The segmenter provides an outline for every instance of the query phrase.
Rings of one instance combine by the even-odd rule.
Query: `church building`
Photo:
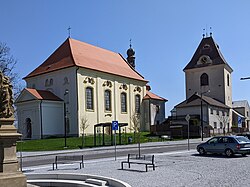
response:
[[[148,81],[135,69],[135,51],[130,47],[127,51],[127,60],[120,54],[73,39],[69,38],[60,46],[38,67],[24,78],[28,86],[23,90],[15,102],[17,109],[19,131],[23,133],[24,138],[38,139],[53,136],[63,136],[64,132],[69,136],[80,136],[83,131],[88,134],[94,134],[94,126],[98,124],[107,123],[114,121],[125,124],[128,131],[134,128],[130,118],[135,114],[140,114],[140,128],[144,131],[149,131],[150,125],[163,122],[165,119],[165,103],[167,100],[152,93],[148,85]]]
[[[212,34],[208,37],[204,36],[190,61],[183,70],[185,72],[186,100],[176,105],[172,111],[171,122],[172,129],[183,126],[187,126],[187,122],[185,119],[185,115],[190,115],[191,119],[190,122],[193,127],[192,129],[197,132],[191,132],[195,135],[203,133],[202,137],[214,134],[220,134],[230,132],[232,132],[232,127],[238,127],[238,123],[236,119],[240,119],[245,122],[246,117],[243,113],[241,114],[234,109],[232,103],[232,80],[231,75],[233,70],[223,56],[218,45],[214,40]],[[244,127],[248,131],[249,126],[248,125]]]

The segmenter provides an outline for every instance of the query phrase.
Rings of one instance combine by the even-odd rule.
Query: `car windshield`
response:
[[[247,142],[250,143],[250,140],[247,138],[242,136],[238,136],[237,138],[236,136],[237,141],[241,143],[243,142]]]
[[[218,143],[218,138],[212,138],[206,142],[208,142],[208,144],[210,144]]]

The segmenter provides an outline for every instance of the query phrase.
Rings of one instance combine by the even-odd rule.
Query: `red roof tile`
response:
[[[146,91],[146,94],[143,99],[153,99],[165,101],[165,102],[168,101],[168,100],[157,95],[149,91]]]
[[[52,92],[44,90],[39,90],[27,88],[24,89],[26,90],[36,98],[36,99],[41,100],[49,100],[58,101],[62,101],[62,99],[61,99],[52,93]]]
[[[42,74],[61,69],[69,67],[76,66],[90,69],[103,72],[130,78],[147,82],[139,73],[130,66],[120,54],[101,48],[79,41],[69,38],[46,60],[46,61],[24,78],[24,79]]]

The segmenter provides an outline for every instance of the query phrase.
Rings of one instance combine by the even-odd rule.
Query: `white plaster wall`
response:
[[[70,126],[69,124],[70,130],[69,135],[78,135],[79,131],[78,130],[78,107],[77,94],[76,75],[77,67],[69,67],[71,68],[60,69],[62,70],[55,71],[37,76],[29,78],[25,80],[27,83],[27,88],[32,88],[33,85],[35,85],[35,89],[42,90],[49,90],[63,100],[66,98],[64,98],[65,90],[69,90],[69,104],[67,104],[69,113],[67,114],[69,118],[69,120]],[[46,79],[51,80],[49,79],[53,79],[53,85],[49,86],[45,86]],[[69,83],[65,83],[65,77],[67,77]]]
[[[226,116],[225,119],[228,118],[229,127],[229,131],[231,131],[231,126],[232,122],[231,117],[232,113],[231,115],[231,110],[226,110],[221,108],[215,107],[210,107],[209,110],[209,122],[210,126],[214,128],[214,134],[215,133],[223,133],[223,129],[220,128],[220,122],[224,122],[222,121],[220,121],[219,116],[223,115],[222,114],[222,113],[227,115]],[[223,123],[223,127],[225,124],[225,131],[228,132],[228,125]],[[218,123],[217,124],[217,126],[215,129],[214,126],[214,122]],[[211,114],[211,109],[214,112],[212,113]]]
[[[23,138],[26,138],[27,136],[26,119],[29,118],[31,119],[31,125],[32,135],[32,139],[37,139],[41,138],[41,132],[40,113],[40,101],[36,100],[37,101],[29,101],[24,103],[20,103],[16,104],[17,108],[18,124],[18,130],[23,134]]]
[[[64,134],[64,117],[63,102],[44,101],[42,103],[42,121],[43,127],[42,125],[43,133],[44,137],[51,136],[59,136]]]
[[[153,125],[157,124],[157,120],[159,123],[159,124],[163,122],[165,119],[165,102],[163,101],[152,99],[145,99],[147,100],[143,100],[142,107],[143,105],[142,118],[142,123],[141,130],[144,131],[150,131],[150,126]],[[157,113],[157,106],[159,106],[159,113]]]
[[[164,101],[156,100],[151,100],[151,114],[154,114],[153,116],[151,115],[151,120],[152,118],[151,125],[152,125],[156,124],[158,120],[160,124],[161,123],[165,120],[165,103]],[[159,106],[159,111],[160,112],[156,113],[156,107]]]
[[[187,99],[196,92],[200,93],[203,92],[210,90],[210,92],[205,94],[205,95],[210,97],[215,98],[223,103],[228,104],[226,105],[231,106],[232,97],[231,76],[229,72],[225,69],[224,65],[222,64],[223,65],[205,66],[207,67],[198,68],[187,70],[185,71],[186,83],[186,99]],[[208,74],[209,78],[209,86],[203,86],[201,89],[200,82],[200,76],[204,73]],[[227,86],[227,74],[229,74],[230,76],[230,84],[231,85]]]
[[[193,107],[188,107],[180,108],[176,108],[176,114],[177,116],[181,116],[184,115],[184,116],[188,114],[191,115],[200,115],[201,109],[201,107],[199,106],[195,106]],[[203,115],[205,110],[204,107],[203,105],[203,107]]]

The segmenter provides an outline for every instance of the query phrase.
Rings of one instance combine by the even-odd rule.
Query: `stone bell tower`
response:
[[[12,91],[12,87],[8,77],[4,76],[0,70],[0,186],[7,187],[26,187],[27,185],[26,180],[26,176],[19,170],[19,166],[16,154],[16,142],[22,134],[17,133],[17,129],[13,126],[14,119],[13,115],[14,113],[13,102]]]
[[[204,37],[201,41],[193,56],[191,60],[184,69],[186,82],[186,97],[187,99],[191,96],[196,92],[200,94],[206,92],[206,96],[213,98],[230,107],[232,107],[232,87],[231,74],[233,70],[227,62],[223,56],[218,45],[213,38],[211,34],[209,37]]]

